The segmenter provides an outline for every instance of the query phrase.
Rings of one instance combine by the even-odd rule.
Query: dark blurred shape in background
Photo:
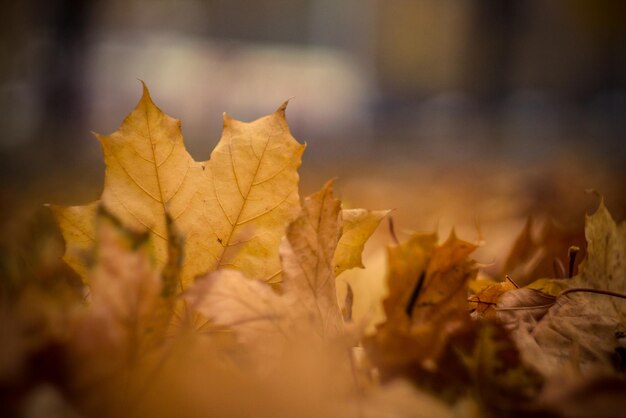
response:
[[[157,103],[165,111],[182,120],[186,144],[196,159],[206,159],[220,134],[222,111],[245,121],[272,112],[284,99],[295,97],[288,110],[288,119],[296,137],[310,144],[305,161],[311,167],[342,160],[341,169],[323,172],[331,177],[364,163],[379,164],[400,160],[429,165],[445,171],[454,168],[471,172],[482,161],[500,161],[499,171],[546,164],[573,156],[584,165],[593,159],[605,174],[588,178],[601,180],[591,186],[623,190],[626,152],[626,2],[618,0],[418,0],[156,0],[8,0],[0,5],[0,102],[2,199],[44,183],[42,199],[78,204],[77,189],[95,199],[103,170],[98,144],[88,132],[112,133],[141,96],[138,78],[147,82]],[[549,196],[554,189],[533,179],[537,201]],[[610,188],[601,179],[610,175],[613,182]],[[498,174],[496,169],[483,175],[488,178]],[[573,188],[585,183],[572,181]]]

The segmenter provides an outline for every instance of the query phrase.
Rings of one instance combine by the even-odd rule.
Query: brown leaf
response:
[[[434,246],[435,240],[434,235],[415,235],[409,241],[389,249],[389,271],[388,280],[390,293],[384,304],[387,321],[377,328],[377,334],[365,341],[366,346],[375,363],[380,367],[383,374],[387,378],[410,371],[415,366],[431,370],[438,368],[438,361],[451,335],[458,331],[470,321],[467,305],[467,284],[475,275],[477,271],[474,263],[467,258],[476,246],[458,239],[452,233],[450,238],[441,246]]]
[[[514,328],[523,324],[527,326],[534,326],[535,322],[540,320],[552,307],[555,303],[557,299],[556,297],[531,288],[522,288],[520,289],[514,289],[500,295],[497,301],[496,310],[498,319],[504,324],[510,327]]]
[[[529,218],[520,234],[516,240],[512,249],[505,262],[501,275],[509,275],[514,278],[518,284],[525,285],[541,277],[551,277],[564,278],[558,276],[555,271],[555,265],[558,266],[559,274],[567,274],[568,264],[568,249],[572,246],[578,246],[581,250],[577,257],[584,257],[584,238],[582,228],[567,228],[557,225],[553,219],[547,219],[541,224],[538,234],[534,234],[533,218]],[[574,275],[577,267],[574,265]]]
[[[621,345],[626,331],[624,317],[626,310],[626,300],[609,295],[584,292],[564,294],[560,296],[536,325],[532,322],[528,322],[528,314],[524,319],[526,326],[519,327],[514,331],[513,335],[524,356],[530,364],[535,364],[540,372],[547,376],[554,374],[565,364],[569,362],[574,351],[578,354],[578,363],[584,372],[590,372],[594,369],[610,369],[615,349]],[[582,286],[603,291],[622,293],[626,292],[626,274],[623,267],[626,259],[626,221],[616,225],[602,201],[596,213],[586,218],[585,232],[588,242],[587,256],[581,265],[579,275],[572,279],[572,288]],[[507,296],[520,290],[509,292],[503,296]],[[544,299],[553,297],[543,294]]]
[[[475,323],[476,331],[476,338],[470,350],[456,348],[473,382],[473,387],[477,389],[476,394],[484,410],[489,411],[488,416],[511,416],[513,411],[523,412],[528,406],[527,404],[537,393],[541,383],[541,379],[539,375],[523,363],[519,352],[513,341],[506,330],[498,322],[480,320]]]

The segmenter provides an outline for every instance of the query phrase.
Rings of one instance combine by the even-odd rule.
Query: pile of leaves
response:
[[[301,201],[298,172],[304,147],[292,137],[285,119],[286,102],[273,114],[247,124],[224,115],[223,135],[208,161],[196,162],[184,148],[179,121],[164,114],[152,101],[145,85],[142,99],[115,134],[99,137],[106,163],[104,191],[99,201],[80,207],[50,206],[65,241],[64,260],[80,279],[72,281],[58,268],[42,281],[33,280],[8,294],[1,313],[0,387],[3,416],[192,417],[210,416],[327,417],[622,416],[626,402],[626,223],[616,224],[603,203],[586,221],[584,262],[576,266],[576,252],[584,251],[546,229],[538,241],[531,238],[530,224],[519,237],[500,277],[486,277],[471,256],[477,245],[457,238],[454,232],[441,243],[436,234],[413,234],[400,241],[391,228],[392,243],[387,249],[385,320],[373,325],[371,315],[352,316],[352,303],[358,297],[348,285],[346,296],[338,301],[337,278],[348,269],[363,267],[361,256],[365,244],[389,210],[345,209],[334,194],[332,181]],[[549,250],[569,247],[569,260],[554,262],[554,277],[535,277]]]

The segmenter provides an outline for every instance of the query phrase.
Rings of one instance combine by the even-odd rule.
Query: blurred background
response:
[[[90,132],[113,133],[141,96],[140,78],[148,84],[155,102],[169,114],[182,120],[186,145],[196,160],[206,159],[220,136],[222,111],[240,120],[252,120],[274,111],[285,99],[293,97],[286,114],[295,137],[308,144],[302,170],[303,194],[317,189],[325,178],[339,176],[337,187],[348,206],[396,209],[393,216],[400,231],[439,229],[445,236],[454,224],[466,239],[488,242],[478,254],[480,261],[498,266],[530,213],[580,230],[585,212],[593,211],[598,199],[583,192],[592,187],[605,194],[609,208],[620,220],[626,213],[626,2],[619,0],[183,0],[3,0],[0,7],[0,203],[6,240],[12,240],[14,220],[44,203],[81,204],[99,197],[104,169],[98,144]]]

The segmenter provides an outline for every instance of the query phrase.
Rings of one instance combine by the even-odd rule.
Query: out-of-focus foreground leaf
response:
[[[328,182],[321,190],[305,199],[301,213],[288,227],[281,245],[281,258],[284,280],[281,296],[265,283],[250,280],[239,272],[227,270],[218,271],[200,279],[188,289],[185,297],[190,307],[212,320],[217,325],[229,327],[236,332],[240,340],[253,349],[261,352],[276,351],[281,352],[286,341],[293,343],[298,338],[315,338],[331,340],[344,334],[343,321],[337,299],[334,265],[343,231],[341,203],[333,194],[332,182]],[[360,258],[360,252],[352,255]]]

